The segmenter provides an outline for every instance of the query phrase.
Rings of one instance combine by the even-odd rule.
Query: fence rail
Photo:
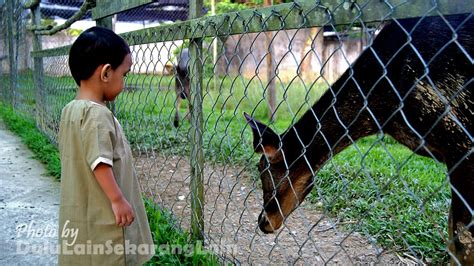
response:
[[[471,176],[472,133],[472,74],[472,43],[465,42],[466,34],[472,36],[474,3],[468,1],[428,0],[358,1],[327,0],[323,1],[301,1],[198,18],[201,8],[199,1],[192,1],[191,13],[194,19],[120,34],[130,44],[134,63],[123,92],[114,103],[114,112],[123,126],[134,152],[135,164],[143,191],[150,198],[173,213],[182,227],[191,231],[196,239],[203,239],[208,247],[220,247],[216,251],[223,260],[238,263],[433,263],[474,261],[469,248],[448,250],[448,246],[472,239],[472,197],[459,187],[470,187],[453,181],[458,175]],[[31,51],[35,68],[0,68],[0,100],[7,103],[11,92],[15,108],[35,118],[39,128],[55,142],[62,107],[75,96],[75,86],[67,66],[68,45],[59,48]],[[181,109],[182,82],[170,68],[175,68],[186,47],[190,50],[189,76],[191,88]],[[437,145],[437,137],[444,134],[439,125],[446,122],[456,141],[448,157]],[[0,44],[0,58],[5,55],[10,59],[20,44],[8,44],[4,38]],[[451,190],[456,223],[447,229]],[[6,6],[1,6],[1,30],[12,24],[5,19]],[[428,116],[423,104],[433,109],[436,117]],[[451,67],[445,73],[437,72],[445,63]],[[337,43],[332,50],[324,50],[330,42]],[[255,151],[264,154],[256,168],[258,157]],[[316,160],[317,154],[327,150],[327,154]],[[265,234],[279,227],[275,234]],[[418,117],[430,122],[414,121]],[[333,65],[343,70],[330,70]],[[269,127],[253,118],[265,121]]]

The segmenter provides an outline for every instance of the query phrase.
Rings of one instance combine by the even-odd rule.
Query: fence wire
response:
[[[190,24],[176,24],[134,32],[122,35],[130,44],[134,62],[123,92],[116,100],[113,107],[133,149],[136,169],[144,194],[176,217],[178,227],[190,230],[191,216],[196,215],[192,202],[191,182],[196,160],[190,152],[198,146],[194,124],[191,120],[196,92],[189,91],[188,84],[202,84],[202,151],[204,158],[203,178],[204,201],[199,203],[203,211],[204,222],[203,233],[205,246],[224,261],[238,264],[299,263],[317,264],[402,263],[468,263],[474,261],[473,236],[473,118],[472,77],[474,20],[471,4],[465,3],[457,15],[444,14],[441,4],[433,3],[380,1],[369,11],[365,2],[318,2],[311,4],[293,3],[272,7],[269,13],[260,8],[248,13],[224,14],[223,24],[215,24],[210,18],[197,26]],[[13,106],[20,111],[35,116],[39,127],[56,143],[61,108],[75,97],[76,87],[67,66],[67,48],[39,56],[43,61],[41,84],[34,85],[31,63],[17,69],[18,86],[10,90],[11,71],[3,58],[0,71],[1,102],[10,103],[8,91],[14,94]],[[398,10],[407,5],[418,12],[416,18],[404,18]],[[9,56],[7,40],[3,29],[0,56]],[[197,39],[203,44],[196,57],[189,44]],[[350,14],[346,23],[337,23],[336,11]],[[197,80],[196,72],[189,70],[202,65],[202,80]],[[7,25],[2,7],[1,29]],[[380,14],[380,19],[366,19],[373,13]],[[311,27],[315,20],[318,16],[318,27]],[[28,51],[17,52],[28,58]],[[16,36],[22,40],[27,34]]]

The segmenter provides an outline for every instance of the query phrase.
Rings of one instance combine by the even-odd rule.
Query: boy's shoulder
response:
[[[71,101],[62,109],[73,109],[86,110],[90,109],[99,110],[103,112],[110,113],[112,112],[104,105],[88,100],[76,100],[76,99]]]
[[[113,116],[112,112],[105,106],[95,102],[88,100],[73,100],[67,104],[63,109],[62,111],[62,115],[66,114],[67,113],[73,113],[80,116],[89,116],[89,115],[101,117],[104,116]]]

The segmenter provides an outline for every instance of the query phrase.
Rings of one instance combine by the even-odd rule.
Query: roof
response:
[[[189,0],[155,0],[153,3],[120,13],[116,16],[118,21],[159,21],[157,22],[166,21],[175,21],[179,20],[183,21],[188,18]],[[40,3],[41,12],[43,17],[48,17],[53,18],[57,17],[65,19],[69,18],[77,12],[84,1],[82,0],[45,0]],[[91,19],[91,12],[89,11],[82,19]],[[203,9],[203,14],[207,13],[207,9]]]

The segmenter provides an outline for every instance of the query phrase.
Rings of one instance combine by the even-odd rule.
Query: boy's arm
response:
[[[128,226],[133,222],[134,218],[134,214],[132,209],[130,205],[123,195],[119,187],[116,182],[111,166],[103,163],[99,163],[95,168],[93,172],[100,186],[110,201],[111,203],[113,212],[115,216],[116,224],[119,226]]]

